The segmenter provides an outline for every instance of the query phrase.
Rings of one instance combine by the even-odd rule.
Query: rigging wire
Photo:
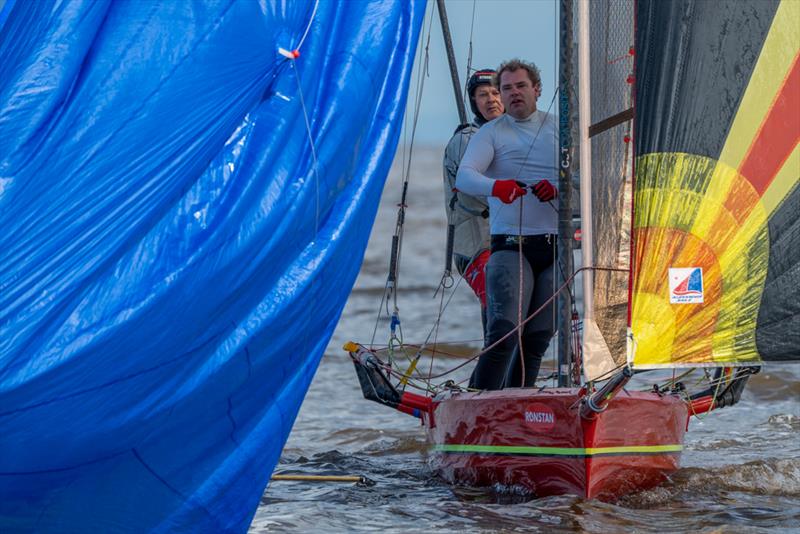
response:
[[[425,79],[429,74],[429,53],[433,21],[433,8],[430,4],[428,28],[424,53],[420,49],[420,59],[424,56],[424,60],[418,61],[416,65],[421,65],[418,71],[413,123],[411,129],[411,138],[408,144],[407,161],[404,145],[403,160],[405,170],[402,185],[401,201],[398,205],[398,212],[394,235],[392,241],[392,249],[390,261],[390,271],[384,289],[384,293],[375,322],[371,344],[373,345],[381,315],[381,310],[385,302],[388,314],[389,300],[392,304],[391,321],[390,348],[397,339],[402,346],[402,329],[399,318],[399,309],[397,305],[397,293],[398,281],[396,277],[402,252],[402,240],[404,232],[404,224],[407,192],[410,178],[412,156],[415,137],[420,111]],[[395,337],[396,327],[400,327],[400,338]]]
[[[427,336],[417,352],[418,356],[426,349],[432,335],[438,336],[438,330],[444,311],[448,306],[456,293],[456,290],[463,279],[464,278],[460,276],[449,296],[447,300],[443,305],[441,304],[444,300],[444,292],[442,292],[439,312]],[[434,336],[434,347],[431,359],[430,369],[432,373],[433,361],[435,352],[438,348],[436,338]]]
[[[560,289],[554,292],[552,296],[541,306],[527,317],[524,321],[520,320],[517,326],[502,338],[495,343],[488,347],[484,347],[484,349],[461,364],[445,372],[434,375],[430,374],[426,377],[420,377],[429,382],[429,381],[435,378],[440,378],[449,374],[475,360],[489,350],[500,344],[511,335],[515,333],[519,334],[527,323],[553,301],[556,296],[569,284],[577,273],[576,271]],[[455,288],[454,288],[444,307],[440,309],[440,311],[428,336],[428,337],[423,345],[423,349],[426,346],[429,339],[440,323],[444,309],[446,308],[455,293]],[[526,154],[526,159],[528,158],[533,147],[544,125],[544,121],[539,127],[535,136],[531,143],[531,146]],[[546,113],[549,114],[554,104],[557,93],[556,91],[548,106]],[[419,99],[417,105],[417,113],[415,114],[414,129],[413,131],[415,131],[419,107]],[[407,178],[404,182],[404,198],[407,188]],[[524,163],[523,161],[517,173],[517,177],[518,177]],[[410,173],[410,160],[408,166],[408,170]],[[459,284],[462,279],[464,277],[459,277]],[[523,381],[524,379],[524,366],[523,368]],[[426,68],[427,66],[427,55],[426,57]],[[412,145],[413,143],[413,133],[412,135]],[[392,370],[393,375],[396,371]],[[520,297],[520,306],[522,299]],[[395,375],[398,376],[406,376],[404,375]],[[428,37],[430,38],[430,33]],[[522,362],[522,357],[520,359]]]
[[[529,146],[524,159],[519,165],[517,171],[514,176],[514,180],[518,179],[529,157],[532,150],[535,145],[546,122],[546,117],[541,123]],[[559,93],[558,90],[556,90],[545,111],[545,116],[550,115],[550,113],[553,108],[556,98]],[[502,205],[499,210],[509,209],[511,205]],[[553,209],[558,210],[552,204],[551,202],[548,202]]]
[[[439,308],[437,318],[434,324],[433,330],[434,330],[433,350],[430,359],[429,374],[432,374],[437,347],[437,343],[439,330],[440,320],[443,314],[445,304],[444,301],[444,295],[445,291],[443,290],[441,295],[439,298]],[[430,389],[430,380],[428,380],[427,385]],[[454,294],[454,292],[451,292],[451,299]],[[421,354],[418,353],[417,358],[419,358]],[[448,299],[448,305],[450,300]]]
[[[523,168],[527,161],[535,145],[551,111],[558,93],[558,89],[556,89],[550,102],[545,112],[545,116],[538,128],[534,137],[529,146],[524,159],[519,165],[516,173],[513,179],[519,178]],[[522,241],[521,238],[518,242],[519,271],[518,272],[518,326],[521,322],[523,301],[523,262]],[[523,330],[517,327],[518,341],[518,348],[521,373],[522,386],[524,386],[525,376],[524,350],[523,347]],[[522,234],[522,220],[524,196],[519,197],[519,234],[520,238]],[[555,209],[555,208],[549,200],[548,204]],[[553,283],[553,291],[555,288],[555,277]],[[499,209],[504,209],[508,206],[503,206]]]
[[[563,359],[571,363],[571,379],[574,384],[580,384],[580,375],[576,381],[574,371],[578,358],[575,357],[576,351],[580,349],[580,332],[576,323],[579,316],[577,310],[573,284],[567,288],[572,320],[570,326],[571,341],[566,347],[562,347],[559,339],[559,350],[566,348],[573,354],[565,355]],[[563,96],[562,80],[561,76],[562,72],[560,61],[561,52],[561,16],[554,16],[553,21],[553,32],[555,44],[553,48],[553,64],[558,66],[555,83],[559,98]],[[556,262],[562,281],[567,279],[564,267],[566,262],[571,268],[571,272],[575,273],[575,267],[573,247],[569,246],[570,258],[563,254],[556,256]],[[558,142],[554,146],[554,159],[559,162],[559,174],[564,171],[561,167],[562,159],[559,154],[563,147],[559,132]],[[553,324],[557,324],[559,330],[564,326],[559,315],[558,306],[554,306]],[[572,218],[572,195],[573,187],[569,187],[570,196],[567,201],[569,211],[570,229]],[[559,0],[553,0],[553,11],[560,15],[560,5]],[[559,375],[563,370],[558,369],[554,385],[558,386],[562,381]],[[561,236],[561,224],[559,220],[559,234],[553,247],[557,247]],[[573,123],[568,116],[563,118],[571,129]],[[572,179],[572,173],[570,168],[565,175]],[[567,100],[567,110],[572,114],[572,109]],[[557,277],[553,276],[553,287],[557,282]],[[558,356],[556,356],[557,361],[556,366],[560,365]],[[563,106],[559,113],[565,113]],[[571,52],[565,56],[571,58]],[[572,154],[567,155],[572,161]],[[555,209],[551,200],[549,204]],[[567,91],[567,98],[571,93]],[[573,149],[572,142],[569,149]],[[571,130],[569,136],[571,142]]]
[[[504,341],[509,337],[516,334],[518,330],[523,329],[526,324],[553,302],[556,297],[570,284],[579,273],[590,270],[595,271],[627,272],[622,269],[617,269],[597,267],[585,267],[578,270],[558,288],[558,290],[552,295],[538,308],[529,314],[524,321],[522,321],[513,329],[504,336],[491,345],[485,347],[480,351],[458,365],[441,373],[420,378],[429,379],[442,378],[463,367],[478,358]],[[615,372],[625,366],[623,365],[614,370]]]
[[[295,50],[299,50],[302,46],[310,30],[311,26],[316,14],[319,4],[319,0],[316,0],[313,8],[312,13],[306,28]]]
[[[433,358],[437,351],[441,354],[448,354],[444,351],[442,351],[437,347],[445,342],[438,342],[438,331],[443,313],[453,296],[452,293],[445,303],[444,294],[440,297],[439,308],[439,312],[436,320],[423,345],[419,347],[415,359],[419,359],[420,355],[426,348],[432,334],[434,339],[431,360],[431,364],[428,376],[417,376],[427,382],[424,387],[418,385],[416,381],[409,379],[409,373],[401,375],[392,369],[392,375],[407,379],[410,386],[428,391],[432,391],[431,380],[435,378],[439,378],[454,371],[479,357],[482,353],[473,356],[470,360],[466,361],[444,373],[433,375],[432,371],[433,367]],[[576,312],[576,305],[574,291],[574,286],[565,284],[556,294],[565,289],[569,293],[572,311]],[[677,376],[673,376],[671,380],[666,383],[668,387],[674,387],[680,380],[693,374],[696,371],[693,369]],[[569,278],[573,279],[576,274],[583,270],[604,270],[624,272],[628,272],[627,269],[611,269],[591,268],[582,268],[577,271],[573,270]],[[729,380],[729,377],[724,377],[720,379],[711,380],[706,376],[706,380],[711,384],[716,384],[717,392],[719,391],[720,387],[724,382],[724,380]],[[627,364],[617,366],[603,375],[603,376],[594,380],[602,380],[606,377],[610,376],[626,366]],[[527,160],[531,152],[542,127],[541,125],[529,148],[525,159]],[[470,35],[470,52],[468,61],[467,72],[469,72],[471,66],[472,52],[472,35]],[[565,267],[561,262],[558,262],[560,272],[565,280],[567,277],[564,271]],[[516,330],[520,338],[519,342],[521,351],[522,344],[521,339],[522,325],[519,325]],[[406,167],[406,181],[410,170],[410,158],[408,163],[404,162],[404,167]],[[552,107],[559,90],[557,90],[548,108],[548,112]],[[415,115],[414,122],[414,133],[416,129],[416,120],[419,115]],[[521,308],[518,311],[518,319],[521,324]],[[523,370],[522,375],[524,381],[524,358],[520,358],[523,363]],[[730,380],[738,380],[743,377],[736,377]],[[474,24],[474,3],[473,5],[473,26]],[[535,314],[534,312],[526,321],[532,318]],[[551,202],[549,203],[554,210],[556,209]],[[417,111],[419,108],[419,99],[417,102]],[[412,132],[412,148],[414,136]],[[517,176],[520,174],[522,165],[519,170]],[[628,162],[626,156],[625,161],[626,166]],[[427,67],[427,55],[426,57],[426,69]],[[626,146],[626,152],[630,148]],[[404,187],[404,199],[406,191]],[[406,345],[407,348],[412,345]],[[430,41],[430,33],[428,37]],[[520,210],[520,218],[522,212]],[[521,253],[520,255],[520,263],[521,261]]]
[[[520,285],[519,283],[518,311],[518,324],[522,323],[521,317],[522,313],[522,244],[520,240],[519,245],[519,256],[520,260],[519,273]],[[518,178],[541,132],[546,122],[543,120],[538,129],[526,153],[525,158],[518,168],[515,178]],[[520,363],[522,370],[522,379],[524,382],[524,357],[522,345],[522,328],[518,327],[511,331],[518,333],[518,344],[520,355]],[[545,112],[546,116],[550,114],[559,91],[556,88]],[[522,218],[522,203],[525,197],[520,197],[519,225],[521,234]],[[436,319],[435,324],[437,328],[438,326],[445,308],[440,308],[439,314]],[[478,356],[486,352],[489,348],[485,348]],[[472,34],[470,37],[470,44],[472,41]],[[493,347],[500,343],[499,342],[491,346]],[[548,203],[555,209],[551,202]],[[507,208],[504,205],[501,209]],[[508,336],[501,338],[504,340]],[[459,280],[463,279],[463,275]],[[474,9],[473,16],[474,18]],[[555,287],[555,278],[554,285]]]
[[[319,231],[320,209],[320,193],[319,164],[316,147],[313,136],[307,107],[305,101],[302,85],[301,77],[301,73],[296,61],[300,54],[300,49],[309,33],[311,27],[316,14],[319,0],[317,0],[314,7],[305,30],[297,46],[293,48],[291,52],[281,47],[278,48],[278,54],[284,56],[289,63],[295,75],[304,123],[312,157],[312,168],[314,179],[315,212],[313,241],[316,241]],[[312,287],[316,282],[312,280]]]
[[[420,112],[425,79],[429,74],[429,54],[433,15],[433,11],[431,8],[431,16],[425,49],[424,60],[418,81],[417,91],[415,101],[415,109],[407,161],[402,186],[401,200],[400,200],[395,231],[396,245],[396,255],[394,263],[394,272],[389,275],[395,277],[394,284],[390,289],[392,297],[393,319],[399,312],[397,304],[397,278],[399,263],[401,258],[404,233],[405,211],[407,207],[407,195],[411,172],[411,165],[413,158],[413,151],[417,127]]]
[[[514,179],[519,178],[523,168],[527,162],[531,152],[534,147],[543,127],[544,127],[546,120],[543,120],[538,129],[536,134],[530,144],[527,151],[524,159],[519,165],[516,173]],[[545,115],[549,115],[552,109],[556,99],[559,93],[559,89],[556,89],[548,105]]]
[[[401,203],[399,204],[398,217],[393,244],[393,258],[396,250],[396,261],[392,262],[393,269],[397,268],[402,249],[403,226],[406,206],[405,201],[408,187],[414,140],[415,136],[421,101],[424,76],[428,70],[429,51],[432,21],[432,10],[425,50],[425,61],[421,72],[418,78],[418,87],[415,104],[415,111],[407,161],[405,150],[403,163],[406,169],[403,184]],[[389,315],[389,297],[392,301],[393,307],[391,312],[392,322],[392,336],[389,344],[391,361],[394,344],[394,329],[395,323],[399,326],[399,311],[397,305],[397,283],[396,278],[391,284],[392,272],[385,288],[385,297],[381,303],[381,309],[385,302],[387,315]],[[434,335],[434,349],[432,354],[430,366],[432,370],[437,343],[438,330],[443,314],[454,294],[455,288],[445,304],[444,293],[447,288],[443,278],[439,285],[443,290],[440,300],[439,311],[429,334],[425,341],[424,346]],[[467,80],[469,76],[472,63],[473,41],[477,2],[473,1],[472,17],[470,30],[469,49],[467,68]],[[540,125],[516,174],[518,178],[539,137],[545,122]],[[523,369],[522,378],[524,382],[524,356],[522,352],[522,328],[516,328],[519,338],[520,360]],[[556,90],[545,112],[546,118],[552,110],[558,91]],[[520,294],[518,314],[518,322],[522,324],[522,299]],[[380,313],[374,327],[371,345],[374,345],[374,340],[377,330],[377,325],[380,318]],[[522,258],[520,241],[520,279],[522,275]],[[466,93],[467,85],[464,85],[464,101],[469,97]],[[419,359],[422,352],[418,352],[415,359]],[[522,215],[520,210],[520,228]],[[522,286],[520,282],[520,293],[522,292]]]
[[[462,114],[462,108],[464,118],[461,125],[459,126],[459,130],[470,123],[466,115],[466,106],[469,97],[467,92],[472,62],[473,39],[476,11],[476,4],[477,0],[473,0],[472,19],[470,25],[469,48],[465,73],[464,85],[461,88],[460,96],[456,93],[456,99],[460,98],[461,102],[455,102],[459,111],[459,118]],[[433,297],[435,297],[441,287],[443,291],[453,286],[453,277],[451,272],[450,265],[452,254],[452,241],[454,237],[449,232],[454,232],[454,228],[448,225],[448,233],[445,269]],[[448,62],[452,57],[452,63],[450,63],[451,75],[454,79],[458,79],[457,72],[453,73],[452,69],[458,69],[455,64],[454,53],[451,54],[452,46],[452,38],[447,27],[447,21],[443,4],[440,7],[442,20],[443,36],[445,40],[445,46],[448,51]],[[451,209],[455,208],[451,204]],[[444,310],[440,309],[440,313]]]
[[[304,32],[296,47],[290,50],[278,47],[278,53],[289,60],[290,65],[294,72],[304,120],[312,157],[312,167],[314,176],[315,190],[315,238],[319,228],[320,205],[319,176],[319,169],[317,153],[311,129],[309,116],[305,101],[301,80],[301,74],[296,61],[300,54],[299,50],[303,45],[308,35],[313,22],[315,18],[320,0],[316,0]]]
[[[300,71],[296,64],[296,59],[291,59],[291,65],[295,73],[295,78],[297,83],[298,91],[306,129],[312,156],[312,161],[315,186],[315,238],[319,228],[320,204],[319,183],[318,162],[317,153],[311,130],[311,128],[302,88]]]
[[[517,324],[522,324],[523,290],[523,256],[522,239],[518,239],[518,246],[518,309]],[[523,337],[524,328],[517,328],[517,344],[519,356],[521,380],[520,387],[525,387],[525,361]],[[519,232],[521,235],[522,229],[522,221],[524,197],[520,197],[519,208]],[[533,287],[532,292],[531,299],[533,295]],[[531,272],[533,278],[533,272]]]
[[[405,201],[409,179],[411,161],[422,92],[423,72],[418,79],[418,87],[415,112],[408,154],[408,161],[405,160],[405,151],[403,163],[406,169],[403,185],[403,194],[399,209],[395,235],[398,241],[397,246],[397,254],[399,259],[402,248],[403,225],[404,219]],[[422,347],[426,347],[432,335],[434,339],[434,347],[432,353],[429,377],[432,377],[433,360],[437,349],[438,330],[444,311],[452,298],[453,292],[445,304],[443,291],[440,299],[438,315]],[[522,282],[519,287],[520,294],[518,305],[518,325],[515,330],[518,336],[518,344],[520,352],[520,363],[522,367],[522,379],[524,382],[524,359],[522,339],[523,325],[539,311],[535,312],[523,323],[522,319]],[[473,41],[476,8],[476,4],[474,0],[470,31],[469,50],[467,68],[467,80],[470,73],[472,63]],[[546,121],[542,121],[518,169],[515,177],[518,178],[534,147]],[[391,296],[393,303],[392,315],[396,316],[398,311],[396,302],[397,292],[397,286],[390,287],[387,282],[387,291],[385,297]],[[559,91],[556,83],[556,88],[547,108],[545,118],[550,114]],[[428,53],[430,42],[430,24],[425,51],[425,61],[423,69],[427,74],[428,62]],[[574,295],[572,286],[567,286],[573,310],[575,312]],[[520,283],[522,278],[522,245],[521,240],[519,244],[520,276]],[[520,231],[522,224],[522,199],[520,199]],[[383,298],[381,306],[386,303],[388,315],[389,298]],[[551,302],[556,294],[560,293],[561,289],[554,292],[554,296],[547,301]],[[377,320],[373,334],[373,345],[377,325]],[[416,355],[415,360],[419,359],[422,349]],[[563,266],[558,262],[563,278]],[[389,341],[390,353],[394,343]],[[465,83],[464,92],[464,98],[467,99]],[[556,282],[554,277],[553,283],[555,291]],[[430,378],[428,378],[428,388],[430,388]],[[549,201],[550,206],[555,209],[554,205]],[[570,279],[576,274],[573,268],[573,274]]]
[[[476,12],[477,0],[473,0],[472,13],[470,27],[470,33],[468,47],[468,54],[465,75],[465,82],[463,92],[463,99],[466,104],[468,101],[468,94],[467,90],[469,78],[474,71],[472,67],[473,63],[473,39],[476,16]]]

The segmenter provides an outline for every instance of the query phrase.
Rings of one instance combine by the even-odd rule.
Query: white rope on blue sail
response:
[[[319,170],[317,153],[311,130],[310,122],[301,83],[301,74],[295,60],[300,56],[300,49],[308,35],[319,5],[319,0],[316,0],[310,17],[303,34],[297,46],[289,50],[282,47],[278,47],[278,53],[290,60],[290,63],[295,73],[299,97],[312,157],[312,169],[314,177],[315,187],[315,236],[319,229],[319,213],[320,209],[319,188]]]

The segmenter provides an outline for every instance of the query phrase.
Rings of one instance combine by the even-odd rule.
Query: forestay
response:
[[[127,2],[5,0],[0,17],[0,531],[108,532],[113,531],[223,532],[246,531],[357,273],[398,137],[414,50],[425,3],[381,0],[347,3],[301,1]],[[300,51],[296,60],[279,54],[279,48]]]

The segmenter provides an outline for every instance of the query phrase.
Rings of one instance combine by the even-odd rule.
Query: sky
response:
[[[471,26],[473,51],[472,69],[497,68],[502,61],[515,57],[534,62],[542,70],[543,92],[539,102],[539,109],[547,109],[553,98],[557,83],[558,17],[558,0],[446,0],[446,7],[460,79],[461,87],[465,85]],[[415,143],[444,147],[458,124],[458,116],[436,2],[429,0],[409,94],[406,125],[410,124],[415,108],[420,61],[419,49],[424,52],[430,27],[429,74],[424,81]],[[467,115],[471,118],[470,106],[466,103]]]

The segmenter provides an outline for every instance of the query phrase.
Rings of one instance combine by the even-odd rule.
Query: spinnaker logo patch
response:
[[[527,406],[524,413],[524,418],[527,425],[536,429],[545,431],[552,430],[555,426],[555,415],[552,409],[546,405],[539,403],[535,403]]]
[[[669,268],[669,273],[670,303],[675,304],[682,304],[703,303],[704,290],[703,287],[703,277],[702,268],[698,267],[693,267],[689,268]]]

